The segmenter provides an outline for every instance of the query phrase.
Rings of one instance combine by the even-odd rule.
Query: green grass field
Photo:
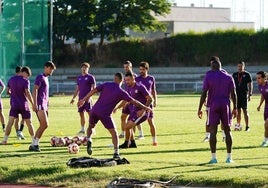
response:
[[[223,143],[221,133],[218,134],[217,156],[219,164],[211,165],[207,164],[211,157],[209,149],[209,144],[201,142],[204,137],[204,129],[205,119],[200,120],[197,116],[197,110],[199,99],[199,95],[159,95],[158,106],[155,110],[155,120],[157,128],[159,145],[157,147],[151,146],[152,142],[147,122],[142,125],[145,133],[145,139],[137,141],[138,149],[133,149],[121,150],[121,155],[130,161],[130,165],[122,165],[110,167],[95,168],[73,169],[66,166],[66,163],[70,158],[77,157],[87,156],[86,150],[86,146],[81,146],[79,154],[68,154],[66,147],[50,147],[50,138],[53,136],[74,136],[79,129],[79,118],[76,107],[68,104],[71,97],[51,97],[49,114],[50,126],[41,140],[40,148],[43,150],[39,153],[28,152],[28,148],[31,141],[26,127],[24,133],[27,139],[23,141],[17,140],[14,129],[14,127],[8,141],[8,145],[0,145],[0,183],[28,184],[32,184],[67,187],[104,187],[112,180],[117,177],[121,177],[141,179],[162,180],[166,181],[176,175],[178,175],[174,182],[178,185],[183,185],[190,184],[196,186],[252,187],[268,187],[267,171],[268,169],[268,148],[261,148],[260,145],[263,139],[263,111],[259,112],[256,109],[259,102],[259,96],[254,96],[249,105],[251,128],[251,132],[232,132],[233,136],[233,154],[234,164],[225,164],[226,154],[225,143]],[[99,122],[96,128],[97,135],[93,139],[93,157],[100,158],[111,158],[114,150],[109,146],[112,142],[109,134]],[[5,107],[4,112],[7,118],[9,108],[9,99],[3,99]],[[119,129],[120,121],[120,111],[113,115]],[[35,114],[33,119],[35,127],[39,126]],[[1,133],[1,140],[5,134]],[[124,141],[120,139],[120,144]]]

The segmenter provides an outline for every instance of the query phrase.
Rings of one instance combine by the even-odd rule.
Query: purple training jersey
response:
[[[212,102],[213,103],[220,103],[229,104],[230,102],[230,94],[231,90],[235,89],[235,86],[234,81],[231,75],[224,71],[213,71],[211,70],[206,73],[203,84],[203,90],[208,90],[208,93],[207,106],[210,106]]]
[[[104,116],[110,116],[113,110],[118,103],[122,100],[124,100],[128,102],[132,100],[133,100],[126,91],[123,90],[117,83],[113,82],[107,82],[105,83],[100,85],[95,88],[100,92],[100,95],[98,99],[94,105],[92,109],[92,112]]]
[[[145,105],[147,100],[146,97],[146,96],[150,95],[148,91],[145,87],[145,86],[141,84],[136,82],[134,86],[132,87],[128,87],[128,92],[132,98],[133,98]],[[133,110],[139,110],[141,109],[135,106],[132,107],[134,107]]]
[[[156,89],[155,82],[155,78],[153,76],[149,75],[146,77],[139,76],[135,78],[136,82],[143,84],[149,92],[149,93],[153,93],[151,92]]]
[[[48,77],[43,73],[36,77],[35,82],[34,84],[38,86],[39,87],[37,95],[37,105],[39,110],[43,110],[47,111],[48,109],[49,93],[49,86]]]
[[[96,84],[94,76],[90,74],[85,74],[87,75],[82,75],[78,76],[77,80],[77,84],[79,89],[79,100],[80,100],[86,96],[91,90],[93,84],[95,86]]]
[[[264,86],[260,85],[258,85],[259,92],[261,93],[264,98],[265,102],[265,107],[263,108],[268,109],[268,82],[266,82]]]
[[[30,88],[30,84],[29,80],[24,78],[21,76],[14,76],[10,78],[7,85],[10,90],[10,103],[11,107],[18,108],[22,108],[29,109],[29,105],[27,99],[25,95],[25,91],[26,89],[29,90]]]

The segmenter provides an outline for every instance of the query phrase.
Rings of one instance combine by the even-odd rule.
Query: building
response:
[[[149,39],[162,38],[173,34],[180,33],[190,32],[190,31],[199,33],[202,32],[206,32],[221,29],[219,30],[238,29],[254,29],[254,22],[231,22],[231,8],[215,8],[211,5],[208,7],[196,7],[192,3],[190,7],[181,7],[174,5],[172,6],[169,14],[165,16],[155,16],[159,21],[165,23],[167,27],[167,31],[150,32],[145,34],[129,31],[129,35],[135,37],[140,37]]]

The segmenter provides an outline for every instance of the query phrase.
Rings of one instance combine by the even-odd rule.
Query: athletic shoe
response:
[[[119,145],[119,148],[122,149],[127,149],[128,147],[128,142],[126,140],[123,144]]]
[[[234,163],[234,161],[230,158],[229,157],[226,159],[226,163]]]
[[[140,135],[136,138],[139,140],[145,139],[144,138],[144,136],[142,135]]]
[[[156,146],[158,145],[158,142],[152,142],[154,143],[151,145]]]
[[[210,138],[209,140],[209,137],[205,137],[203,140],[203,142],[209,142]]]
[[[85,134],[85,131],[84,130],[80,130],[77,134],[77,135],[81,135]]]
[[[118,153],[114,153],[113,156],[114,159],[120,159],[120,155]]]
[[[119,138],[124,138],[125,136],[125,135],[121,133],[119,136]]]
[[[0,143],[3,145],[7,145],[7,141],[4,141],[4,140]]]
[[[21,139],[24,140],[25,138],[22,131],[17,131],[17,137],[20,141]]]
[[[211,159],[209,162],[209,164],[214,164],[218,163],[217,159],[215,158],[216,159]]]
[[[30,145],[29,147],[29,151],[41,152],[39,151],[41,151],[39,147],[39,145]]]
[[[92,145],[91,141],[87,141],[87,152],[90,156],[92,153]]]
[[[261,147],[267,147],[268,145],[268,143],[265,141],[263,141],[263,144],[262,142]]]
[[[129,146],[129,148],[137,148],[137,146],[135,142],[131,142]]]
[[[248,125],[245,129],[245,131],[249,132],[250,131],[250,127]]]

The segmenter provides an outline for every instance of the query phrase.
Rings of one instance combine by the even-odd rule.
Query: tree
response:
[[[93,39],[95,35],[94,25],[94,21],[96,10],[97,0],[54,0],[54,23],[53,27],[54,33],[54,39],[59,42],[63,44],[65,40],[73,37],[78,44],[79,42],[83,49],[85,49],[87,45],[87,41]]]
[[[146,32],[150,30],[154,31],[158,30],[162,30],[166,27],[161,23],[152,15],[163,15],[167,14],[170,10],[170,3],[166,0],[112,0],[100,0],[98,4],[95,20],[96,30],[100,38],[100,45],[102,45],[105,37],[109,40],[110,39],[116,40],[120,37],[126,36],[126,29],[129,28],[138,31]]]

